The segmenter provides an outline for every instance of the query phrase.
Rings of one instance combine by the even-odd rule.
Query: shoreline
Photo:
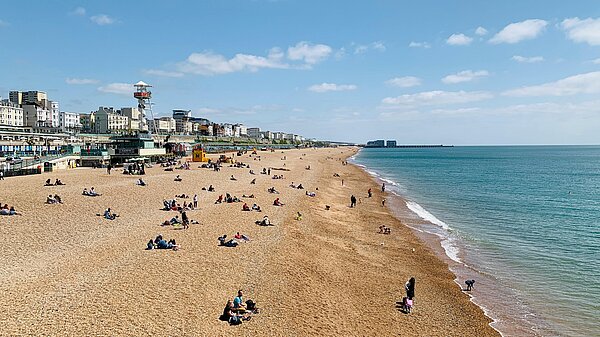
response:
[[[475,261],[471,259],[468,251],[459,237],[450,237],[450,227],[413,200],[408,196],[402,195],[401,191],[397,191],[390,189],[388,194],[392,197],[389,206],[391,214],[406,224],[428,247],[432,249],[454,275],[455,285],[462,290],[462,280],[476,277],[478,281],[478,293],[464,292],[471,302],[478,306],[483,312],[485,316],[491,319],[490,326],[502,336],[508,336],[531,335],[538,336],[557,333],[544,319],[538,318],[538,314],[528,305],[524,303],[517,307],[506,298],[519,301],[519,296],[511,289],[506,289],[495,276],[477,268]],[[384,174],[355,161],[353,155],[351,162],[367,174],[374,182],[391,184],[396,188],[398,183],[387,178]],[[416,205],[417,209],[413,209]]]
[[[108,176],[104,170],[84,168],[50,173],[40,176],[10,178],[0,184],[4,202],[15,204],[23,216],[1,218],[0,232],[12,246],[0,248],[0,294],[13,298],[0,312],[6,334],[83,334],[138,335],[143,334],[196,335],[208,333],[215,335],[360,335],[499,336],[489,325],[490,319],[458,289],[446,264],[387,209],[380,206],[381,195],[367,173],[353,165],[341,165],[341,159],[356,154],[356,148],[292,150],[272,153],[259,152],[260,158],[236,157],[258,173],[263,167],[284,168],[285,179],[276,179],[225,165],[220,172],[198,168],[195,162],[189,171],[164,172],[159,166],[147,169],[146,187],[135,187],[138,176],[121,175],[119,170]],[[162,200],[183,192],[192,195],[198,192],[200,209],[187,214],[200,223],[184,231],[158,225],[175,214],[159,210]],[[240,288],[263,309],[249,322],[235,328],[218,320],[224,304]],[[238,195],[253,193],[256,198],[244,200],[263,207],[263,213],[241,211],[241,204],[213,204],[218,195],[226,192]],[[404,296],[403,284],[411,275],[417,278],[415,307],[411,314],[402,314],[394,304]],[[176,240],[183,247],[178,251],[145,251],[145,242],[159,233]],[[233,235],[237,230],[253,239],[235,248],[218,247],[216,238],[223,234]],[[49,191],[59,192],[65,201],[63,205],[42,205]],[[121,216],[112,222],[94,215],[110,206]],[[93,186],[104,196],[94,198],[81,197],[81,188]],[[60,178],[67,186],[45,188],[40,186],[46,178]],[[272,206],[273,195],[265,191],[274,185],[285,207]],[[276,226],[266,227],[256,226],[253,222],[267,214]],[[377,234],[377,227],[383,223],[392,228],[392,235]],[[348,208],[349,194],[356,194],[360,201],[357,208]],[[289,187],[293,182],[304,184],[306,191]],[[199,190],[210,184],[217,188],[215,193]],[[373,199],[365,196],[369,186],[375,190]],[[181,174],[182,184],[172,181],[175,174]],[[333,173],[339,173],[345,181],[343,187]],[[302,221],[294,220],[295,212],[302,212]],[[317,192],[315,197],[306,196],[304,191]],[[249,184],[256,177],[256,185]]]

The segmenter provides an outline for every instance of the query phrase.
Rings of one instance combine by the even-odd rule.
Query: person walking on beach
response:
[[[383,183],[381,189],[382,192],[385,192],[385,183]]]
[[[2,170],[0,170],[0,180],[4,180],[4,171]]]
[[[351,199],[350,197],[351,203],[350,207],[352,208],[356,207],[356,202],[357,200],[355,196],[353,195],[351,195]]]
[[[193,198],[193,202],[194,208],[195,210],[198,206],[198,197],[196,193]]]
[[[372,190],[370,187],[368,190],[368,197],[371,198],[372,196]]]
[[[406,282],[405,287],[406,292],[407,296],[406,295],[407,299],[411,300],[414,298],[415,294],[415,279],[416,278],[412,277]]]
[[[111,174],[112,166],[113,165],[109,164],[107,166],[107,173],[110,175]]]

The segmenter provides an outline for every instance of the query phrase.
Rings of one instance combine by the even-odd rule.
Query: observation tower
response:
[[[140,113],[140,131],[147,131],[150,133],[157,130],[149,130],[147,121],[146,116],[146,110],[150,111],[151,118],[154,119],[152,108],[152,103],[150,102],[152,94],[148,89],[152,87],[152,86],[142,81],[140,81],[135,84],[134,83],[135,91],[133,94],[134,98],[136,98],[138,102],[138,110]]]

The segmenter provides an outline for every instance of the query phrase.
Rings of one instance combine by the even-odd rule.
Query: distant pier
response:
[[[376,140],[372,141],[368,141],[364,147],[369,148],[436,148],[451,147],[455,147],[452,145],[398,145],[395,140]]]

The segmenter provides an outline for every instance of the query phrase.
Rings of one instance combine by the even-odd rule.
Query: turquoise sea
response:
[[[457,276],[457,283],[464,286],[464,279],[476,279],[473,301],[484,308],[487,314],[497,321],[492,325],[506,336],[600,336],[600,146],[499,146],[408,149],[363,149],[351,160],[388,185],[387,190],[401,197],[389,204],[397,214],[408,219],[408,224],[424,238],[433,237],[429,242],[442,253]]]

